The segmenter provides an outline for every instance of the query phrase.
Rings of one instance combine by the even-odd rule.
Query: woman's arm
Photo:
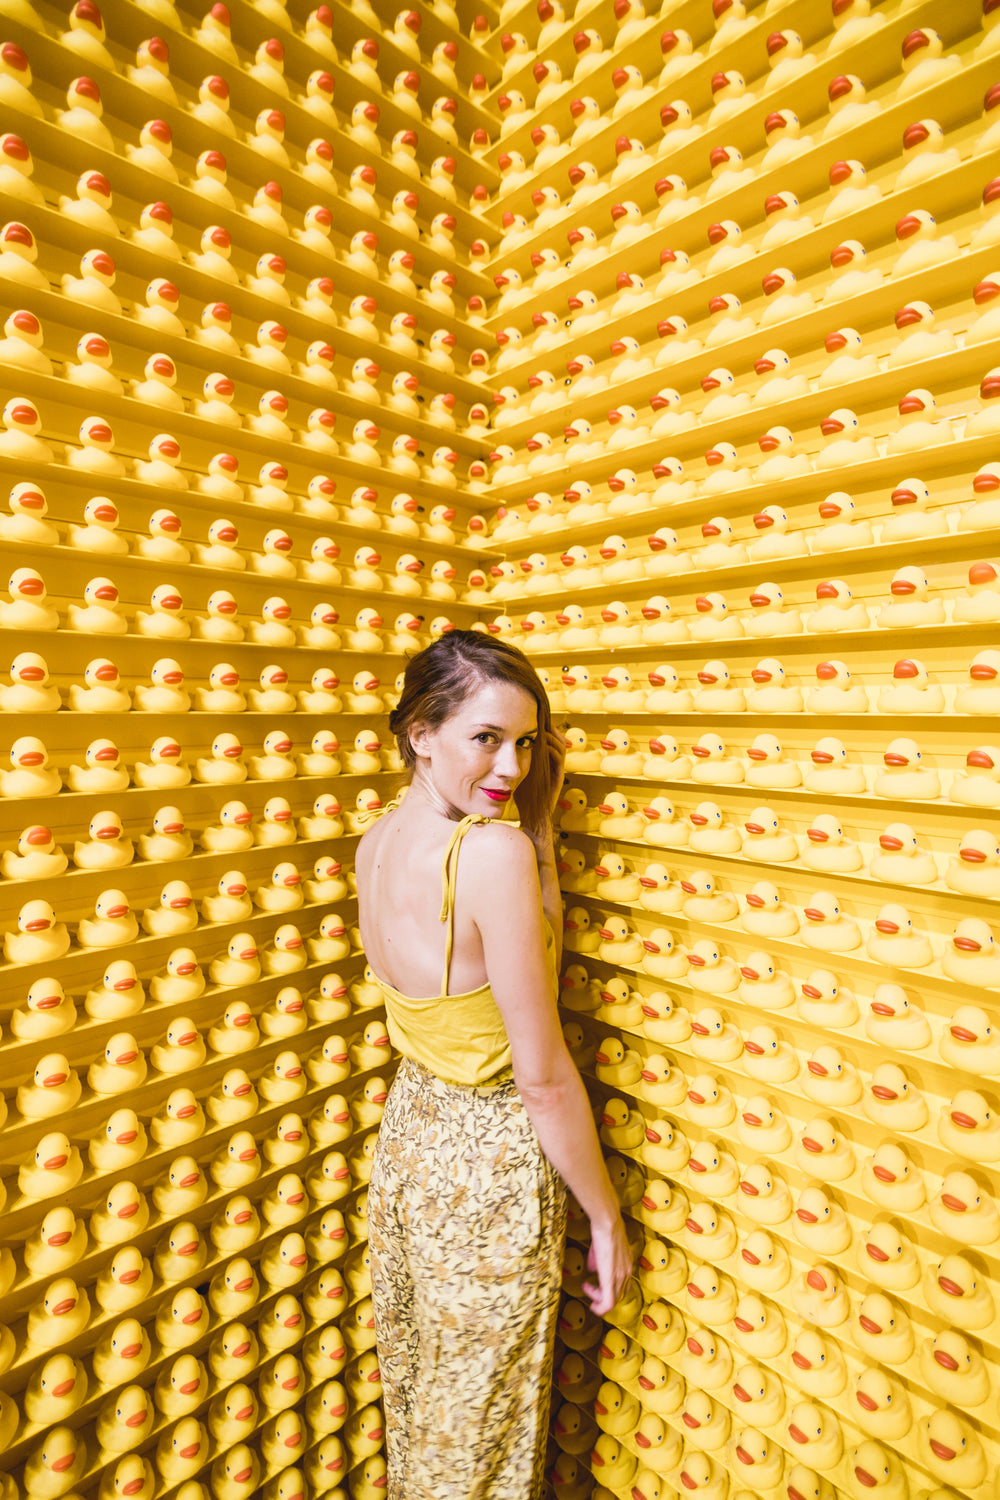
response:
[[[562,894],[559,887],[555,856],[554,833],[550,828],[545,835],[528,834],[535,851],[537,871],[541,894],[542,909],[554,935],[556,963],[557,969],[562,963],[563,917]]]
[[[566,743],[564,733],[554,729],[549,731],[544,749],[549,756],[552,799],[548,822],[545,828],[537,831],[525,830],[535,849],[543,910],[555,937],[557,966],[561,964],[563,933],[563,908],[556,867],[554,821],[563,783]]]
[[[590,1219],[593,1238],[593,1266],[599,1282],[588,1289],[595,1312],[602,1316],[616,1303],[631,1273],[631,1257],[617,1200],[608,1177],[584,1085],[566,1049],[559,1022],[546,955],[541,916],[541,891],[534,849],[520,830],[496,822],[474,832],[470,840],[474,856],[462,870],[463,888],[482,939],[488,979],[502,1015],[511,1045],[514,1077],[545,1154],[565,1180]]]

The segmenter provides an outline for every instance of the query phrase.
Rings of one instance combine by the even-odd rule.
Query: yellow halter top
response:
[[[474,990],[460,994],[447,993],[454,938],[454,911],[458,858],[462,840],[471,826],[492,821],[483,815],[469,815],[458,821],[445,849],[442,867],[442,901],[439,920],[446,923],[444,967],[440,995],[416,998],[405,995],[369,968],[385,999],[388,1035],[394,1047],[405,1057],[414,1059],[447,1083],[476,1086],[486,1084],[511,1065],[511,1049],[504,1022],[488,982]],[[557,983],[554,936],[546,923],[546,940],[553,990]],[[380,816],[398,807],[400,798],[395,798],[375,815]]]

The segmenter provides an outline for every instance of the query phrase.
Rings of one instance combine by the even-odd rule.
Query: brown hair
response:
[[[532,831],[543,832],[548,822],[552,804],[552,788],[547,736],[551,726],[551,711],[544,686],[527,657],[520,650],[503,639],[473,630],[454,630],[438,638],[407,662],[401,696],[388,721],[406,768],[412,773],[417,758],[409,739],[410,728],[419,723],[433,730],[444,724],[479,685],[489,680],[507,681],[525,690],[537,701],[537,736],[528,773],[513,795],[523,826]]]

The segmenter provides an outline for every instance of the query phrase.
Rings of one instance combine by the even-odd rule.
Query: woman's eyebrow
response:
[[[504,726],[487,723],[482,723],[474,726],[477,730],[488,729],[501,734],[505,732]],[[537,734],[537,725],[523,731],[521,736],[528,734]]]

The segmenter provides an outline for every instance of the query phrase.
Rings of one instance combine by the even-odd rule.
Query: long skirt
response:
[[[565,1192],[561,1179],[545,1157],[510,1073],[484,1087],[453,1085],[440,1080],[421,1065],[404,1058],[386,1104],[369,1187],[368,1218],[377,1347],[384,1397],[389,1500],[537,1500],[543,1493],[546,1434],[565,1227]]]

